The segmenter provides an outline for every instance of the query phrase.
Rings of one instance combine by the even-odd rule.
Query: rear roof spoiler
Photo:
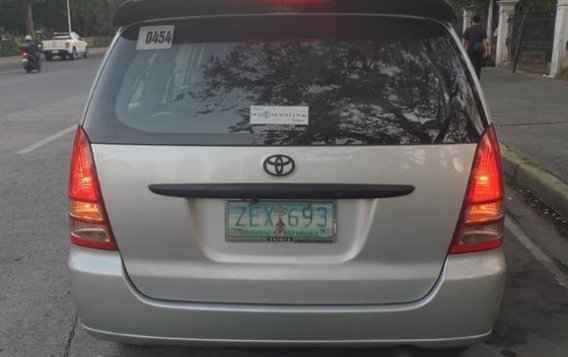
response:
[[[128,0],[121,5],[115,14],[114,25],[121,27],[150,20],[197,16],[238,15],[274,13],[303,13],[308,14],[313,13],[346,14],[375,14],[422,17],[434,19],[443,22],[457,22],[457,17],[452,7],[444,0]]]

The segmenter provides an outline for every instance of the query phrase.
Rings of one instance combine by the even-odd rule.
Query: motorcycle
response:
[[[21,48],[20,49],[20,53],[22,60],[22,64],[27,73],[31,73],[33,70],[37,70],[39,73],[41,70],[41,62],[39,54],[32,55],[27,47],[23,47]]]

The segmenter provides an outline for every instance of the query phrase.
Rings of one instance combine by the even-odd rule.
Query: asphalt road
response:
[[[526,205],[524,197],[509,189],[508,210],[509,217],[505,249],[509,265],[507,289],[501,314],[491,338],[462,354],[433,352],[405,348],[383,349],[246,349],[220,348],[135,347],[100,341],[88,336],[80,326],[71,298],[66,273],[66,256],[68,250],[66,208],[66,185],[69,154],[72,142],[72,128],[80,118],[90,86],[102,57],[98,56],[75,62],[61,62],[45,63],[44,72],[29,75],[15,65],[0,66],[0,357],[70,356],[74,357],[147,356],[245,357],[250,356],[322,357],[349,356],[447,356],[494,357],[536,356],[553,357],[568,356],[568,277],[565,269],[547,254],[547,250],[568,250],[568,242],[553,225]]]

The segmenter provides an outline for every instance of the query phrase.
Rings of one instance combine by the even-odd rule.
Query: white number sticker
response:
[[[171,26],[163,26],[141,27],[139,33],[137,44],[137,50],[147,50],[166,49],[170,49],[173,43],[174,29],[175,28],[172,24]]]

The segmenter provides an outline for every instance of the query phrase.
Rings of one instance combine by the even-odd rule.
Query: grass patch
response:
[[[19,54],[19,46],[17,42],[13,40],[9,39],[11,40],[4,40],[0,41],[0,57],[9,56],[14,56]]]
[[[568,69],[565,69],[563,72],[558,75],[556,79],[564,80],[568,81]]]
[[[521,164],[529,166],[542,171],[547,171],[542,168],[532,159],[520,152],[501,142],[501,150],[503,155],[508,157],[511,161],[515,161],[517,164]]]
[[[90,48],[103,47],[109,47],[114,37],[112,36],[92,36],[90,37],[86,37],[85,40]]]

